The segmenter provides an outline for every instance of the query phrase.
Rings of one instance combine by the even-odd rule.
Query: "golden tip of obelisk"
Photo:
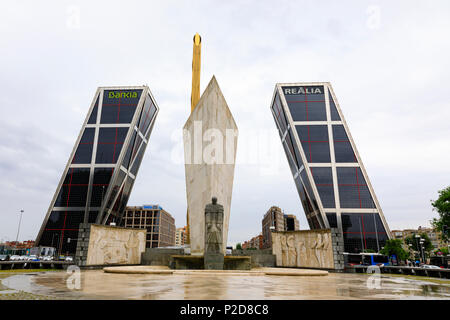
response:
[[[199,45],[201,42],[201,38],[199,34],[197,32],[194,36],[193,40],[195,45]]]

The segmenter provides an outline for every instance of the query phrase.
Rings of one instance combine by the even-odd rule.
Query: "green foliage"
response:
[[[439,195],[438,199],[431,203],[433,210],[438,212],[440,218],[434,218],[431,222],[432,226],[438,231],[442,232],[442,237],[444,240],[448,240],[450,235],[443,232],[443,226],[450,227],[450,186],[442,190],[438,191]]]
[[[241,243],[237,243],[236,246],[236,250],[242,250],[242,248]]]
[[[257,248],[249,247],[250,248],[246,248],[246,250],[257,250]]]
[[[364,249],[363,252],[366,253],[376,253],[376,251],[371,249]]]
[[[399,260],[405,260],[409,257],[409,253],[405,250],[403,249],[402,245],[402,241],[399,239],[390,239],[392,240],[387,240],[385,245],[383,249],[380,252],[381,254],[389,256],[394,255],[396,255],[398,261]]]
[[[437,249],[433,251],[434,254],[438,254],[436,253],[439,252],[439,251],[443,253],[444,256],[448,255],[449,253],[448,247],[443,247],[438,249]]]
[[[411,246],[414,251],[419,251],[420,253],[420,245],[419,243],[420,239],[418,240],[416,239],[415,234],[414,234],[409,237],[405,238],[406,245],[407,244],[411,244]],[[432,251],[434,247],[433,246],[431,241],[427,235],[426,233],[423,233],[419,236],[425,240],[423,244],[423,250],[428,252]]]

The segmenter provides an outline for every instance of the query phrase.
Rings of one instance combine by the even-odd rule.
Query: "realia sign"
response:
[[[283,87],[283,91],[285,95],[300,95],[319,94],[323,94],[323,86],[292,86],[288,87]]]

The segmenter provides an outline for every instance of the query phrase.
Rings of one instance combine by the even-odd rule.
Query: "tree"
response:
[[[447,247],[443,247],[441,248],[435,249],[433,252],[436,256],[438,252],[440,252],[445,256],[449,254],[449,251]]]
[[[237,243],[236,246],[236,250],[242,250],[242,248],[241,243]]]
[[[426,233],[421,233],[419,239],[417,239],[415,234],[411,235],[411,236],[406,238],[405,241],[407,245],[411,244],[412,249],[415,251],[421,251],[420,244],[420,238],[424,239],[425,240],[422,246],[423,250],[429,252],[433,250],[433,245],[431,241]]]
[[[402,260],[406,260],[408,258],[409,254],[406,250],[403,249],[402,245],[402,241],[399,239],[390,239],[392,240],[387,240],[385,245],[383,249],[380,252],[381,254],[389,256],[395,255],[396,256],[398,261]]]
[[[437,211],[439,215],[439,218],[434,218],[431,222],[432,226],[438,231],[442,232],[442,239],[446,242],[449,238],[448,230],[444,230],[444,226],[450,227],[450,186],[442,190],[438,191],[439,195],[438,199],[432,202],[433,211]]]

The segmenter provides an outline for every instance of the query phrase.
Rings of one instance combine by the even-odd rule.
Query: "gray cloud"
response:
[[[448,186],[450,175],[450,136],[448,98],[449,68],[448,54],[450,45],[447,34],[450,26],[447,14],[450,5],[446,2],[421,3],[377,1],[373,3],[361,1],[331,2],[296,1],[200,2],[190,3],[167,1],[163,3],[138,1],[118,2],[110,1],[88,2],[50,1],[44,4],[30,1],[4,5],[0,14],[0,36],[2,40],[2,57],[0,61],[0,105],[2,113],[0,132],[1,216],[0,237],[15,238],[19,209],[26,209],[20,238],[35,238],[97,86],[149,84],[161,110],[130,199],[129,204],[158,203],[175,216],[178,227],[185,224],[186,203],[183,165],[168,162],[175,144],[172,135],[183,126],[189,114],[191,77],[192,38],[195,31],[202,35],[202,90],[214,73],[241,132],[238,148],[238,161],[245,156],[245,130],[275,129],[269,106],[275,82],[331,81],[391,229],[426,225],[433,216],[429,200],[437,197],[437,190]],[[273,149],[281,158],[275,174],[264,174],[265,159],[257,159],[255,164],[240,163],[236,167],[229,236],[231,242],[243,241],[260,232],[262,216],[271,205],[278,205],[286,211],[297,215],[302,228],[308,227],[280,144]],[[379,6],[380,24],[374,28],[367,27],[369,5]],[[79,11],[79,27],[73,25],[73,13]]]

